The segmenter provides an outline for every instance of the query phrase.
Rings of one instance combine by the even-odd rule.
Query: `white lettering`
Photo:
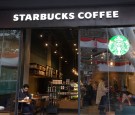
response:
[[[54,13],[50,14],[50,13],[47,14],[48,20],[53,20],[54,18]]]
[[[98,11],[100,12],[96,11],[92,11],[94,12],[78,12],[77,17],[75,17],[75,13],[74,12],[66,13],[46,13],[36,14],[38,13],[34,14],[14,14],[13,17],[13,21],[29,21],[42,20],[40,21],[45,20],[69,20],[67,19],[71,20],[77,18],[81,20],[84,19],[90,19],[101,18],[99,19],[106,18],[118,18],[119,16],[119,11]]]
[[[98,16],[98,12],[93,12],[93,18],[96,18]]]
[[[75,18],[74,13],[69,13],[69,19],[74,19]]]
[[[21,19],[19,20],[24,21],[25,14],[21,14],[19,15]]]
[[[61,13],[57,13],[56,15],[55,13],[55,18],[56,20],[60,20],[61,19],[60,15],[61,17]]]
[[[92,16],[91,12],[86,12],[85,15],[84,15],[86,19],[90,19]]]
[[[78,15],[79,20],[80,19],[84,19],[84,12],[79,12]]]
[[[40,20],[46,20],[46,14],[41,14],[40,16]]]
[[[113,11],[113,18],[118,18],[119,17],[118,12],[119,11]]]
[[[105,12],[103,11],[102,10],[99,14],[99,18],[103,18],[105,16]]]
[[[25,18],[25,21],[31,20],[30,21],[32,20],[31,14],[27,14]]]
[[[39,20],[39,14],[33,14],[33,20]]]
[[[112,11],[106,11],[106,18],[112,18]]]
[[[18,21],[19,19],[18,14],[15,14],[13,17],[13,21]]]
[[[68,19],[67,14],[69,13],[62,13],[62,19]]]

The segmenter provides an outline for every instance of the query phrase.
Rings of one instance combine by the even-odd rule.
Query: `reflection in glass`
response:
[[[0,106],[4,106],[6,108],[4,109],[13,110],[14,108],[13,103],[13,99],[15,99],[16,84],[17,82],[18,68],[19,50],[19,41],[21,37],[21,31],[19,30],[0,30]],[[11,101],[12,99],[12,103]]]
[[[106,112],[110,111],[115,113],[119,112],[123,113],[119,107],[120,103],[123,103],[119,100],[123,97],[122,96],[123,91],[127,90],[130,94],[135,94],[135,87],[134,89],[135,77],[134,73],[135,71],[135,40],[135,27],[121,27],[117,28],[97,28],[81,29],[80,32],[80,49],[81,53],[80,58],[81,56],[80,67],[80,73],[82,85],[81,88],[81,97],[83,101],[81,113],[83,114],[92,115],[99,115],[100,111],[99,110],[99,105],[94,102],[96,102],[98,85],[101,78],[105,78],[106,79],[105,86],[109,90],[106,94],[107,99],[105,107],[104,112]],[[109,46],[108,44],[112,37],[113,38],[117,36],[117,40],[113,40],[116,41],[110,44],[113,46]],[[87,88],[90,83],[91,80],[92,92],[93,93],[87,93],[91,90]],[[109,48],[115,49],[114,54]],[[128,41],[129,45],[126,45]],[[124,40],[122,37],[124,36]],[[135,114],[135,113],[131,113],[131,114]],[[126,37],[127,40],[125,40]]]

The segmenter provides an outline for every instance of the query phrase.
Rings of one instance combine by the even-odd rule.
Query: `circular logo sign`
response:
[[[117,36],[113,36],[109,41],[108,47],[111,53],[115,55],[119,55],[118,56],[126,54],[128,52],[130,45],[128,40],[125,36],[121,35],[115,35]]]

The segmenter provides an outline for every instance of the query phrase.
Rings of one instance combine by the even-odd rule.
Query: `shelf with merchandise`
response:
[[[48,92],[51,96],[54,95],[58,98],[57,99],[61,100],[62,99],[70,99],[68,100],[72,99],[70,100],[74,99],[78,99],[78,84],[76,83],[69,84],[65,84],[65,81],[63,85],[62,80],[53,80],[51,85],[49,86],[48,87]]]
[[[42,65],[35,63],[30,63],[30,68],[29,66],[30,70],[30,75],[34,76],[36,78],[46,78],[47,77],[52,78],[56,78],[60,75],[58,75],[58,70],[51,67],[47,65]]]
[[[73,100],[77,100],[78,98],[78,84],[74,82],[71,84],[72,89],[71,87],[72,90],[70,90],[70,99]]]
[[[46,72],[46,67],[42,65],[35,63],[30,63],[30,74],[37,76],[45,76]]]

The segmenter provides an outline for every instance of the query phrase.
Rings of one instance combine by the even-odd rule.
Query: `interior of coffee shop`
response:
[[[78,109],[78,30],[75,28],[63,28],[59,29],[32,29],[31,33],[31,37],[30,60],[29,81],[30,88],[30,92],[35,96],[39,94],[40,95],[47,95],[51,96],[57,100],[57,103],[59,105],[59,109]],[[52,104],[56,103],[53,99]],[[55,93],[50,93],[53,91],[51,90],[57,90],[53,92]],[[71,86],[72,84],[73,88],[71,90]]]
[[[69,84],[74,81],[75,83],[76,90],[78,90],[78,80],[80,80],[80,84],[81,88],[89,83],[89,81],[91,78],[96,89],[99,82],[102,77],[106,78],[108,80],[107,84],[112,90],[122,91],[126,86],[131,93],[134,94],[133,84],[133,75],[134,77],[133,71],[133,67],[131,59],[131,55],[129,52],[125,55],[115,55],[106,47],[110,47],[107,44],[110,38],[118,33],[121,35],[123,34],[124,28],[99,28],[81,29],[78,35],[78,29],[74,28],[66,28],[54,29],[32,29],[31,44],[30,67],[30,74],[29,78],[30,86],[30,91],[35,94],[47,94],[48,90],[48,87],[51,82],[55,85],[57,90],[57,84],[60,88],[61,85],[66,84],[63,90],[58,90],[57,94],[59,109],[78,109],[78,92],[69,90],[68,87]],[[89,102],[86,95],[81,94],[80,101],[80,108],[90,105],[86,102]],[[36,66],[40,68],[44,67],[46,68],[45,72],[39,69],[35,71],[32,66]],[[80,71],[80,79],[78,79],[78,67]],[[95,99],[92,105],[95,106]],[[133,39],[128,38],[130,42]],[[80,47],[80,55],[78,49]],[[77,59],[81,59],[80,63]],[[33,84],[35,84],[33,88]],[[78,40],[79,37],[79,42]],[[85,92],[80,92],[83,93]]]
[[[129,92],[135,95],[134,85],[135,81],[134,76],[134,38],[134,32],[135,28],[131,27],[123,27],[119,28],[87,28],[83,29],[73,28],[35,28],[31,29],[30,36],[23,36],[24,44],[28,40],[30,43],[30,48],[28,48],[28,53],[26,47],[23,51],[24,61],[24,69],[21,74],[23,77],[19,76],[20,86],[26,82],[24,79],[27,79],[27,83],[29,84],[29,91],[32,95],[34,100],[40,97],[47,99],[42,106],[42,101],[37,101],[36,106],[40,107],[44,107],[48,113],[57,113],[61,110],[66,110],[66,112],[70,112],[67,110],[75,110],[75,114],[77,114],[78,108],[79,106],[81,113],[89,114],[89,112],[98,115],[98,109],[96,103],[96,97],[93,99],[91,104],[87,103],[90,101],[87,96],[87,91],[86,87],[89,83],[90,80],[92,80],[92,84],[95,91],[96,91],[100,80],[103,77],[107,79],[107,86],[111,89],[108,91],[114,91],[113,96],[114,97],[120,96],[120,92],[126,87]],[[0,89],[0,101],[1,105],[6,106],[12,94],[15,96],[17,79],[18,74],[17,70],[19,53],[19,42],[18,42],[21,37],[21,30],[5,30],[0,33],[1,41],[2,51],[1,59],[3,59],[1,62],[1,84],[0,84],[3,89]],[[124,35],[128,38],[129,44],[121,46],[126,49],[120,52],[116,52],[118,47],[112,47],[107,44],[112,43],[108,41],[116,35]],[[116,36],[118,44],[122,41],[121,36]],[[110,100],[111,105],[110,109],[114,109],[113,105],[115,101],[114,100]],[[26,64],[26,59],[28,64],[27,69],[25,68]],[[111,48],[115,48],[112,51]],[[127,54],[123,54],[124,51]],[[11,108],[11,102],[9,105]],[[12,104],[14,104],[13,99]],[[110,95],[108,95],[110,99]]]
[[[31,87],[31,91],[34,93],[38,92],[39,93],[45,93],[47,90],[48,83],[52,81],[53,80],[58,80],[58,79],[62,80],[66,82],[66,79],[72,80],[76,82],[78,81],[78,37],[78,33],[77,29],[74,29],[66,28],[64,29],[32,29],[31,38],[31,42],[30,61],[30,75],[29,79],[31,83],[33,83],[37,85],[37,87]],[[34,66],[38,66],[36,67],[40,69],[35,70],[37,69],[35,68],[34,70]],[[74,73],[74,69],[76,70],[76,74]]]

